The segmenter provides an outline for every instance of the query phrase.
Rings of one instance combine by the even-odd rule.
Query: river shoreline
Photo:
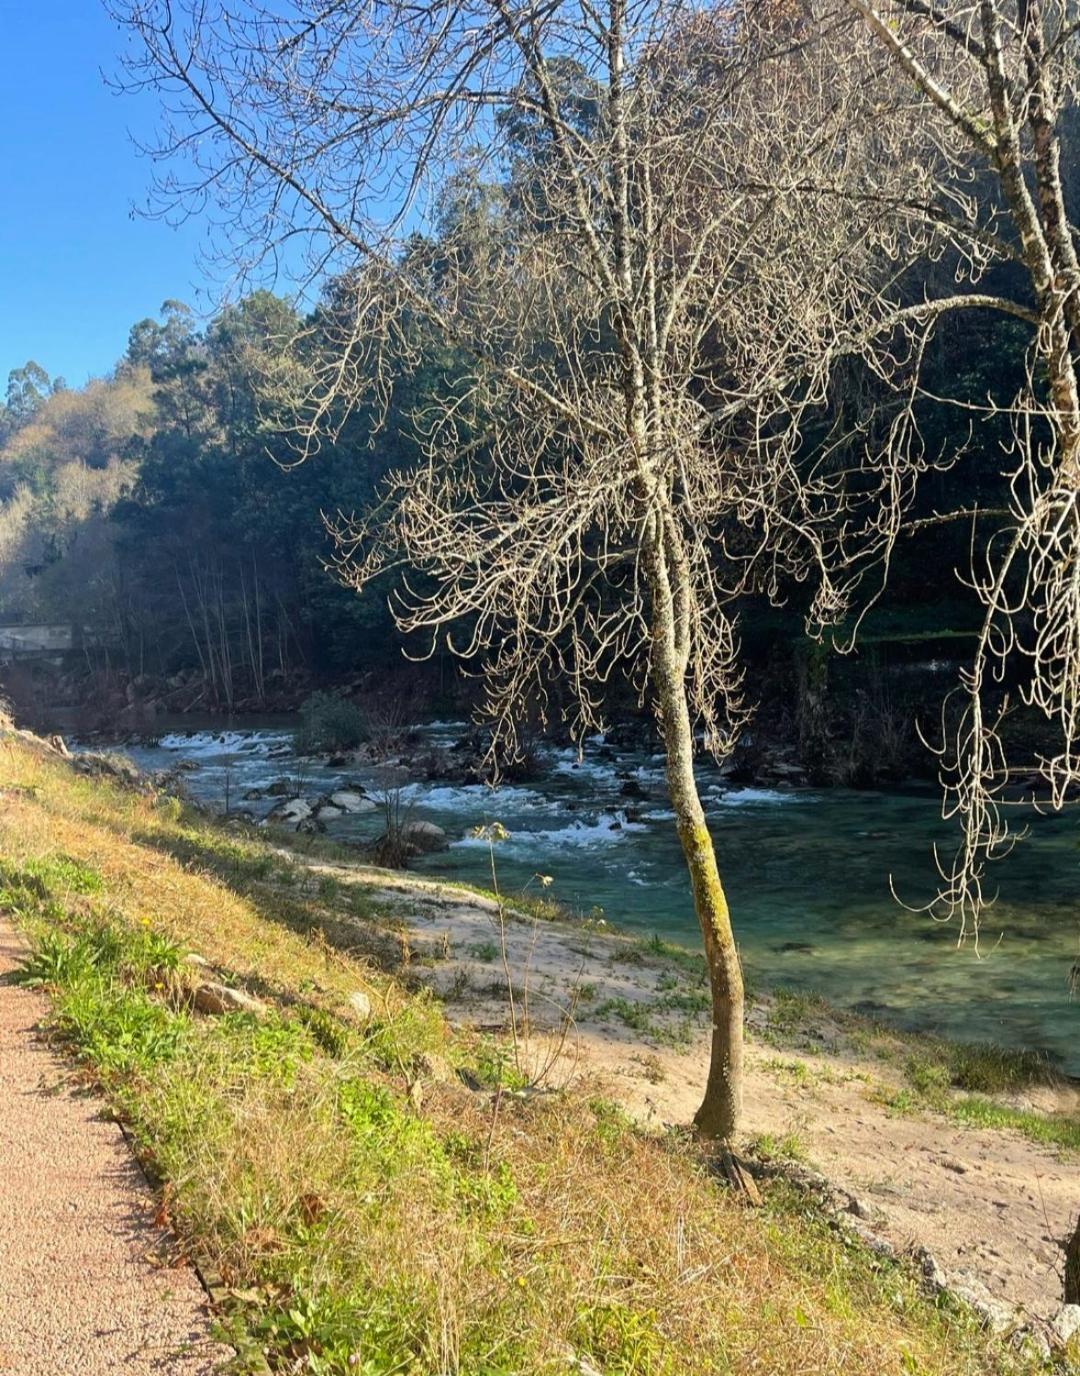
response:
[[[842,1221],[870,1243],[933,1258],[932,1278],[976,1305],[988,1322],[1005,1332],[1031,1325],[1042,1332],[1060,1310],[1062,1245],[1075,1209],[1075,1164],[1080,1148],[1080,1085],[1055,1076],[1027,1058],[980,1049],[957,1056],[955,1047],[924,1037],[909,1037],[806,996],[775,990],[754,996],[748,1009],[745,1148],[768,1169],[820,1170],[841,1202]],[[290,904],[303,900],[321,942],[382,969],[407,986],[432,992],[452,1026],[491,1048],[488,1054],[536,1092],[580,1091],[613,1099],[643,1125],[661,1133],[689,1122],[700,1098],[708,1059],[709,1000],[701,957],[685,948],[612,929],[607,923],[560,920],[430,876],[379,869],[346,856],[331,840],[222,819],[210,825],[220,838],[184,861]]]
[[[978,1094],[948,1082],[951,1047],[838,1011],[819,1000],[773,990],[754,995],[747,1014],[746,1143],[765,1164],[819,1169],[842,1198],[845,1223],[903,1253],[923,1248],[932,1256],[947,1287],[965,1297],[1004,1329],[1028,1322],[1047,1323],[1060,1307],[1060,1244],[1075,1212],[1075,1163],[1080,1157],[1080,1082],[982,1047],[952,1066],[971,1085],[1001,1083]],[[585,922],[567,922],[503,907],[492,897],[431,879],[316,855],[324,843],[301,849],[281,838],[279,854],[306,875],[330,911],[351,912],[358,893],[371,916],[344,920],[358,939],[403,977],[437,995],[453,1025],[492,1038],[504,1056],[519,1055],[526,1076],[550,1091],[585,1082],[616,1100],[640,1122],[658,1131],[689,1122],[700,1098],[708,1059],[708,999],[702,961],[692,952]]]
[[[1080,1073],[1076,1015],[1068,990],[1080,865],[1069,818],[1048,819],[1002,871],[1005,888],[981,953],[956,947],[953,931],[897,904],[891,888],[913,905],[933,892],[932,846],[941,839],[938,799],[925,787],[882,792],[814,789],[779,781],[770,787],[746,785],[702,761],[700,783],[726,881],[749,980],[822,996],[839,1008],[953,1039],[1049,1050],[1073,1073]],[[426,723],[406,750],[379,764],[347,753],[333,759],[296,757],[288,719],[254,729],[165,735],[156,745],[126,747],[138,768],[174,771],[187,797],[258,826],[286,794],[307,800],[295,822],[362,859],[385,826],[382,805],[392,796],[404,816],[443,830],[447,848],[410,862],[417,873],[490,888],[489,848],[472,830],[499,822],[507,837],[494,848],[499,881],[506,889],[536,891],[538,873],[552,878],[545,897],[629,931],[698,948],[697,928],[664,790],[662,758],[654,753],[594,740],[583,751],[545,746],[536,777],[491,789],[475,779],[475,756],[454,747],[469,735],[466,722]],[[333,792],[357,788],[378,803],[363,816],[344,816],[326,803]]]

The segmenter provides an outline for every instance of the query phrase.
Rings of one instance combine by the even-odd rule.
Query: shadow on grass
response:
[[[310,876],[286,857],[268,853],[264,839],[237,837],[203,820],[199,829],[179,825],[177,830],[144,830],[130,833],[131,842],[170,857],[188,870],[204,874],[229,888],[236,896],[250,903],[262,919],[284,926],[312,940],[322,942],[344,955],[364,959],[383,971],[402,979],[401,940],[392,926],[382,918],[371,898],[358,888],[341,885],[329,877]]]

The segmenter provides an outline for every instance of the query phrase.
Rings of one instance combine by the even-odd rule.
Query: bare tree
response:
[[[978,933],[987,863],[1008,852],[1017,836],[1008,819],[1010,779],[1034,769],[1042,782],[1041,802],[1059,810],[1080,781],[1080,399],[1076,377],[1080,348],[1080,269],[1062,169],[1063,146],[1070,123],[1075,126],[1080,30],[1073,9],[1062,0],[986,0],[940,6],[929,0],[846,0],[895,73],[907,80],[903,128],[918,128],[922,165],[919,194],[906,196],[907,213],[937,224],[949,246],[956,275],[972,283],[994,269],[1007,291],[986,295],[984,304],[1032,326],[1027,384],[1008,409],[1014,442],[1003,460],[1011,481],[1010,509],[988,539],[976,540],[970,581],[985,609],[975,657],[962,682],[963,711],[942,752],[947,811],[963,821],[963,842],[952,860],[942,863],[942,888],[934,910],[959,920],[961,937]],[[1033,760],[1013,758],[1003,728],[1016,700],[1043,715],[1056,743]],[[968,292],[956,297],[947,293],[931,305],[939,313],[967,303]],[[896,107],[885,102],[883,120]]]
[[[554,679],[572,684],[577,735],[599,727],[605,686],[614,673],[628,674],[655,711],[667,758],[668,783],[709,964],[714,1033],[707,1090],[695,1121],[704,1135],[729,1139],[740,1119],[744,985],[729,909],[694,774],[698,738],[717,756],[729,749],[746,715],[731,603],[752,588],[779,598],[789,579],[813,579],[815,622],[835,622],[876,584],[923,461],[911,423],[909,378],[933,310],[898,299],[897,269],[940,241],[939,227],[896,208],[895,198],[857,194],[880,140],[873,116],[876,37],[847,25],[842,41],[809,42],[823,31],[815,18],[779,7],[710,9],[646,0],[446,0],[255,4],[128,0],[115,10],[142,42],[130,79],[161,91],[170,113],[160,153],[173,156],[159,187],[165,209],[213,200],[225,209],[238,261],[291,252],[305,238],[309,272],[339,274],[317,329],[335,342],[330,355],[295,346],[268,377],[269,394],[296,418],[297,457],[308,457],[359,403],[384,397],[433,339],[456,353],[456,372],[415,418],[424,458],[392,482],[378,512],[337,517],[341,576],[358,588],[390,566],[405,569],[398,624],[481,663],[495,743],[513,747],[523,706],[545,713]],[[857,353],[900,399],[881,435],[837,430],[810,452],[803,431],[822,416],[836,362]]]

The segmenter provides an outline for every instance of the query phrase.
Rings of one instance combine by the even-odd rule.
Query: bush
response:
[[[363,715],[356,705],[326,692],[316,692],[306,699],[300,709],[300,725],[295,734],[296,749],[300,753],[347,750],[356,747],[364,740],[366,735]]]

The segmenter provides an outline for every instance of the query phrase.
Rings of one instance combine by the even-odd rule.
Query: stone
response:
[[[925,1290],[932,1295],[936,1295],[948,1290],[948,1279],[946,1274],[935,1256],[927,1248],[920,1246],[915,1248],[912,1254],[921,1271]]]
[[[272,797],[287,797],[296,796],[296,791],[288,779],[283,778],[279,778],[270,783],[265,790],[265,796]]]
[[[343,809],[331,803],[320,803],[317,808],[317,817],[321,820],[333,820],[346,815]]]
[[[1044,1362],[1052,1356],[1052,1345],[1042,1328],[1036,1322],[1031,1322],[1016,1330],[1010,1337],[1010,1343],[1014,1349],[1022,1353],[1028,1352]]]
[[[311,817],[313,812],[312,805],[306,800],[299,798],[294,798],[275,807],[268,815],[268,821],[297,825]]]
[[[855,1217],[868,1222],[880,1224],[885,1221],[885,1216],[882,1210],[864,1199],[852,1195],[847,1205],[847,1211]]]
[[[210,962],[200,954],[193,952],[189,952],[183,958],[183,963],[189,966],[206,969],[210,969]]]
[[[365,992],[358,990],[349,995],[347,1002],[352,1013],[362,1021],[366,1022],[370,1020],[373,1011],[370,999]]]
[[[847,1232],[856,1236],[869,1251],[883,1258],[891,1259],[895,1257],[895,1250],[889,1241],[878,1234],[870,1223],[854,1215],[842,1213],[836,1217],[836,1223]]]
[[[329,802],[344,813],[353,814],[368,813],[376,810],[377,804],[369,798],[357,792],[350,790],[339,790],[329,795]]]
[[[408,845],[421,853],[427,853],[449,849],[449,844],[446,832],[436,824],[423,820],[406,821],[401,828],[401,838]]]
[[[242,990],[212,982],[208,982],[199,985],[194,991],[193,996],[194,1006],[198,1011],[209,1014],[222,1014],[234,1012],[249,1013],[262,1018],[269,1011],[265,1003]]]
[[[1080,1334],[1080,1304],[1065,1304],[1057,1313],[1053,1319],[1051,1326],[1054,1336],[1063,1346],[1067,1346],[1073,1338]]]
[[[977,1315],[986,1329],[996,1335],[1004,1335],[1016,1329],[1020,1323],[1017,1314],[1012,1306],[992,1296],[984,1285],[974,1281],[967,1284],[951,1286],[952,1293],[963,1302],[967,1303]]]

